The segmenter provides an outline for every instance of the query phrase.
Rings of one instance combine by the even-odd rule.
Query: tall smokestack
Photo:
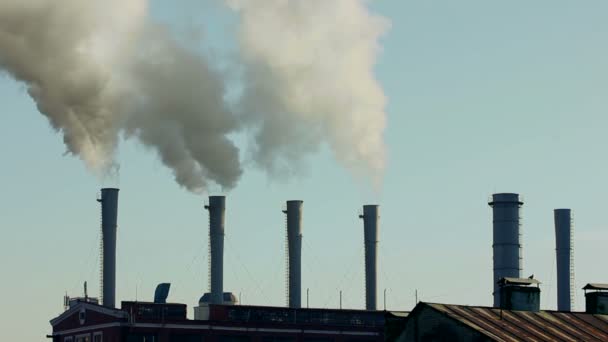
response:
[[[556,242],[557,286],[557,307],[559,311],[572,311],[574,303],[574,281],[573,244],[572,237],[573,233],[572,226],[572,217],[570,209],[554,209],[554,215]]]
[[[288,306],[291,308],[301,308],[301,256],[302,234],[302,211],[303,201],[299,200],[287,201],[286,210],[282,211],[286,214],[287,225],[286,223],[287,237],[287,252],[288,256],[287,265],[287,271],[288,291],[287,295],[288,299]]]
[[[522,253],[520,223],[520,207],[524,204],[517,193],[499,193],[492,196],[492,200],[488,203],[493,209],[493,287],[494,307],[500,307],[500,292],[498,282],[501,278],[508,277],[521,278],[522,262]]]
[[[210,258],[210,290],[211,296],[209,304],[223,304],[223,260],[224,238],[225,210],[225,196],[209,196],[209,205],[205,205],[205,209],[209,210],[209,236]]]
[[[365,279],[366,301],[366,310],[377,310],[377,250],[379,227],[378,229],[379,213],[379,205],[365,205],[363,208],[363,215],[358,216],[364,220],[364,234],[365,256]]]
[[[113,188],[105,188],[101,190],[101,198],[97,200],[101,205],[101,211],[102,221],[101,225],[102,233],[102,249],[101,253],[102,257],[101,287],[102,305],[108,307],[115,308],[116,270],[116,247],[118,197],[119,189]]]

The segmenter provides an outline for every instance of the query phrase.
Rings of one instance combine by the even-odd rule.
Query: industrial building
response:
[[[53,327],[52,342],[59,342],[200,342],[204,341],[231,342],[271,342],[275,341],[286,342],[290,341],[323,342],[341,341],[346,342],[385,341],[385,313],[380,311],[315,309],[209,304],[209,317],[205,320],[190,320],[186,318],[187,308],[185,304],[150,303],[140,302],[122,302],[121,309],[112,309],[82,301],[77,303],[58,317],[50,321]]]
[[[303,202],[298,200],[287,201],[283,212],[286,216],[287,291],[285,307],[241,305],[234,294],[224,289],[223,282],[224,265],[223,261],[226,207],[226,197],[210,196],[206,208],[209,216],[209,291],[202,295],[193,309],[194,319],[187,319],[188,306],[180,303],[167,303],[170,284],[159,284],[151,302],[123,301],[116,308],[116,233],[118,225],[118,189],[102,189],[99,200],[102,209],[101,300],[86,295],[81,298],[65,298],[65,311],[51,321],[52,333],[46,336],[54,342],[220,342],[228,341],[251,342],[301,342],[430,341],[578,341],[608,340],[608,285],[590,283],[585,288],[586,312],[572,312],[574,293],[573,244],[573,222],[571,209],[556,209],[554,213],[558,283],[558,311],[542,311],[540,305],[540,280],[520,277],[523,266],[520,212],[524,202],[518,194],[508,193],[494,194],[488,202],[493,212],[493,274],[492,283],[493,307],[418,303],[412,311],[389,312],[377,310],[377,256],[379,236],[379,205],[364,205],[360,217],[363,221],[365,284],[365,310],[302,308],[301,297],[302,224]]]
[[[404,331],[397,341],[401,342],[420,341],[476,341],[480,342],[491,341],[608,341],[608,316],[596,314],[573,312],[510,310],[489,307],[420,303],[411,312]]]

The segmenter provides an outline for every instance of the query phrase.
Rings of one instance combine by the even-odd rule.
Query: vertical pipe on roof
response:
[[[573,233],[572,226],[572,217],[570,209],[554,209],[554,215],[556,242],[556,254],[557,276],[557,307],[559,311],[573,311],[574,295],[573,244],[572,237]]]
[[[287,277],[288,285],[287,289],[288,305],[291,308],[301,308],[301,256],[302,234],[302,211],[303,201],[299,200],[293,200],[286,203],[286,210],[282,211],[287,215],[287,250],[288,254],[287,267]]]
[[[493,287],[494,307],[500,307],[500,291],[497,283],[501,278],[508,277],[520,278],[522,267],[522,251],[520,225],[520,209],[523,203],[518,194],[512,193],[499,193],[493,195],[491,200],[487,203],[493,208]]]
[[[209,304],[223,304],[223,261],[225,217],[225,196],[209,196],[209,205],[205,205],[205,209],[209,210],[209,235],[210,257],[210,291],[211,295]]]
[[[377,310],[377,253],[378,235],[379,231],[378,227],[379,215],[379,205],[364,205],[363,210],[363,215],[358,216],[364,220],[364,235],[365,257],[365,292],[366,310]]]
[[[101,205],[101,211],[102,221],[101,225],[102,233],[101,251],[102,257],[101,288],[102,304],[104,306],[114,308],[115,304],[116,272],[116,247],[117,225],[118,195],[119,189],[113,188],[105,188],[101,190],[101,198],[97,200]]]

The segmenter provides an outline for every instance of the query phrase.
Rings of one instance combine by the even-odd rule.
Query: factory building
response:
[[[187,308],[185,304],[130,302],[122,302],[121,309],[112,309],[83,301],[76,303],[69,309],[51,321],[53,332],[49,337],[54,342],[210,342],[360,342],[385,341],[386,314],[390,316],[394,322],[396,317],[405,317],[404,313],[393,315],[380,311],[324,309],[310,309],[296,308],[209,304],[209,316],[207,320],[189,320],[186,316]]]
[[[420,302],[411,312],[404,331],[397,341],[402,342],[425,341],[460,341],[464,342],[473,341],[479,342],[492,341],[608,341],[608,316],[581,312],[537,311],[507,310],[490,307],[437,304]]]
[[[362,264],[365,272],[365,310],[302,308],[301,277],[303,227],[302,222],[303,202],[298,200],[288,201],[283,212],[286,216],[286,307],[240,305],[234,293],[225,292],[223,281],[226,202],[225,196],[211,196],[205,207],[209,214],[209,292],[203,293],[194,309],[194,319],[187,319],[187,304],[167,303],[170,283],[158,284],[153,302],[122,301],[116,309],[116,240],[118,225],[118,189],[102,189],[100,199],[102,213],[101,232],[101,301],[88,296],[85,283],[85,297],[65,299],[65,311],[51,321],[52,333],[46,336],[54,342],[316,342],[417,341],[608,341],[608,285],[595,283],[585,286],[586,312],[574,312],[573,223],[571,209],[556,209],[554,213],[556,249],[558,311],[542,310],[540,282],[533,277],[521,278],[523,263],[520,207],[524,204],[518,193],[495,193],[488,202],[493,211],[493,282],[491,286],[494,305],[490,307],[424,303],[418,303],[412,311],[389,312],[377,310],[377,256],[379,236],[379,205],[365,205],[359,217],[364,220],[362,235],[366,254]]]

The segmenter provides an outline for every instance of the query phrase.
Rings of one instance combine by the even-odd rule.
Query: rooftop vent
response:
[[[608,315],[608,284],[589,283],[582,289],[585,290],[586,306],[586,313]]]
[[[161,304],[165,304],[168,296],[171,284],[169,283],[160,283],[156,288],[154,296],[154,303]]]
[[[498,281],[500,300],[500,308],[507,310],[530,311],[536,312],[540,310],[540,283],[538,280],[531,278],[516,278],[504,277]]]

